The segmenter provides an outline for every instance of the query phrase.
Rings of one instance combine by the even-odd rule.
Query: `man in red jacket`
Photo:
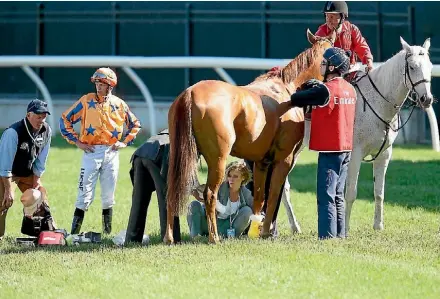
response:
[[[321,73],[324,78],[324,83],[313,79],[306,82],[291,97],[291,101],[286,103],[284,108],[288,109],[293,106],[301,107],[313,105],[309,149],[319,152],[318,160],[317,181],[318,228],[318,239],[336,238],[345,238],[345,207],[344,192],[348,166],[350,160],[353,143],[353,134],[355,113],[356,93],[353,86],[341,77],[350,67],[350,54],[339,48],[328,48],[324,53],[321,65]]]
[[[370,49],[365,39],[362,35],[358,27],[346,20],[348,17],[348,7],[345,1],[327,1],[323,11],[325,15],[326,23],[319,27],[315,35],[320,36],[329,36],[334,31],[336,31],[337,35],[334,46],[342,49],[346,51],[349,50],[353,53],[350,58],[350,63],[352,67],[356,62],[356,55],[360,58],[361,62],[366,65],[368,70],[373,69],[373,57]]]

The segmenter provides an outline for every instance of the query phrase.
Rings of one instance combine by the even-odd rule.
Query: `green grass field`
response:
[[[146,231],[152,239],[149,247],[133,246],[118,248],[112,244],[111,237],[126,228],[131,202],[132,189],[128,174],[130,166],[129,159],[135,147],[122,150],[112,236],[101,245],[55,248],[38,248],[22,247],[14,244],[15,237],[19,237],[22,214],[17,190],[16,200],[7,217],[7,236],[0,244],[0,298],[240,298],[440,298],[439,193],[440,154],[432,152],[429,147],[412,147],[396,148],[387,174],[385,216],[385,231],[373,232],[373,186],[371,165],[364,164],[361,170],[358,199],[355,204],[352,218],[350,239],[344,240],[318,241],[315,189],[316,154],[306,151],[302,153],[298,164],[290,175],[292,201],[304,233],[297,236],[290,235],[284,210],[281,205],[279,225],[281,236],[275,240],[227,240],[216,246],[210,245],[203,239],[199,244],[188,241],[188,229],[184,216],[181,221],[185,244],[170,247],[163,245],[158,235],[159,229],[157,202],[154,197],[149,213]],[[58,138],[53,144],[43,182],[48,191],[53,214],[59,227],[69,230],[76,197],[76,189],[82,152]],[[100,191],[98,187],[97,197],[84,221],[83,230],[101,231]],[[207,169],[201,169],[200,175],[203,180]]]

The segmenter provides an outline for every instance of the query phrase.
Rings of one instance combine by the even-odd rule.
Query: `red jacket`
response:
[[[336,40],[333,46],[341,48],[345,50],[352,50],[352,55],[349,61],[352,65],[356,63],[356,55],[360,58],[362,63],[366,64],[368,59],[373,59],[370,49],[365,39],[362,35],[358,27],[345,20],[341,27],[341,31],[337,35]],[[329,36],[331,32],[327,25],[323,23],[318,29],[315,35],[322,37]]]
[[[354,125],[356,102],[356,92],[353,86],[341,77],[338,77],[324,83],[328,89],[330,94],[328,103],[324,106],[314,106],[312,110],[312,116],[309,149],[321,152],[346,152],[352,150]]]

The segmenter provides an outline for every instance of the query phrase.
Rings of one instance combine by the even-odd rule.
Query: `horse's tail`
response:
[[[186,204],[190,194],[194,187],[198,183],[197,176],[197,147],[195,137],[193,133],[191,111],[192,106],[191,91],[187,89],[177,97],[169,112],[168,118],[170,142],[169,165],[167,183],[168,181],[167,199],[168,207],[171,213],[176,216],[186,210]]]

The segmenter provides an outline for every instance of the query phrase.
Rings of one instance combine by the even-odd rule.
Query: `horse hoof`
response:
[[[167,238],[167,236],[165,236],[163,240],[163,243],[166,245],[173,245],[174,241],[172,238]]]
[[[301,234],[302,232],[302,231],[299,225],[297,226],[291,227],[291,230],[293,235],[297,234]]]
[[[382,224],[374,224],[373,229],[379,231],[384,230],[384,225]]]
[[[262,233],[261,236],[262,239],[267,239],[272,237],[273,236],[269,233]]]
[[[220,243],[220,241],[218,237],[214,238],[209,238],[209,244],[211,244],[215,245],[219,243]]]

